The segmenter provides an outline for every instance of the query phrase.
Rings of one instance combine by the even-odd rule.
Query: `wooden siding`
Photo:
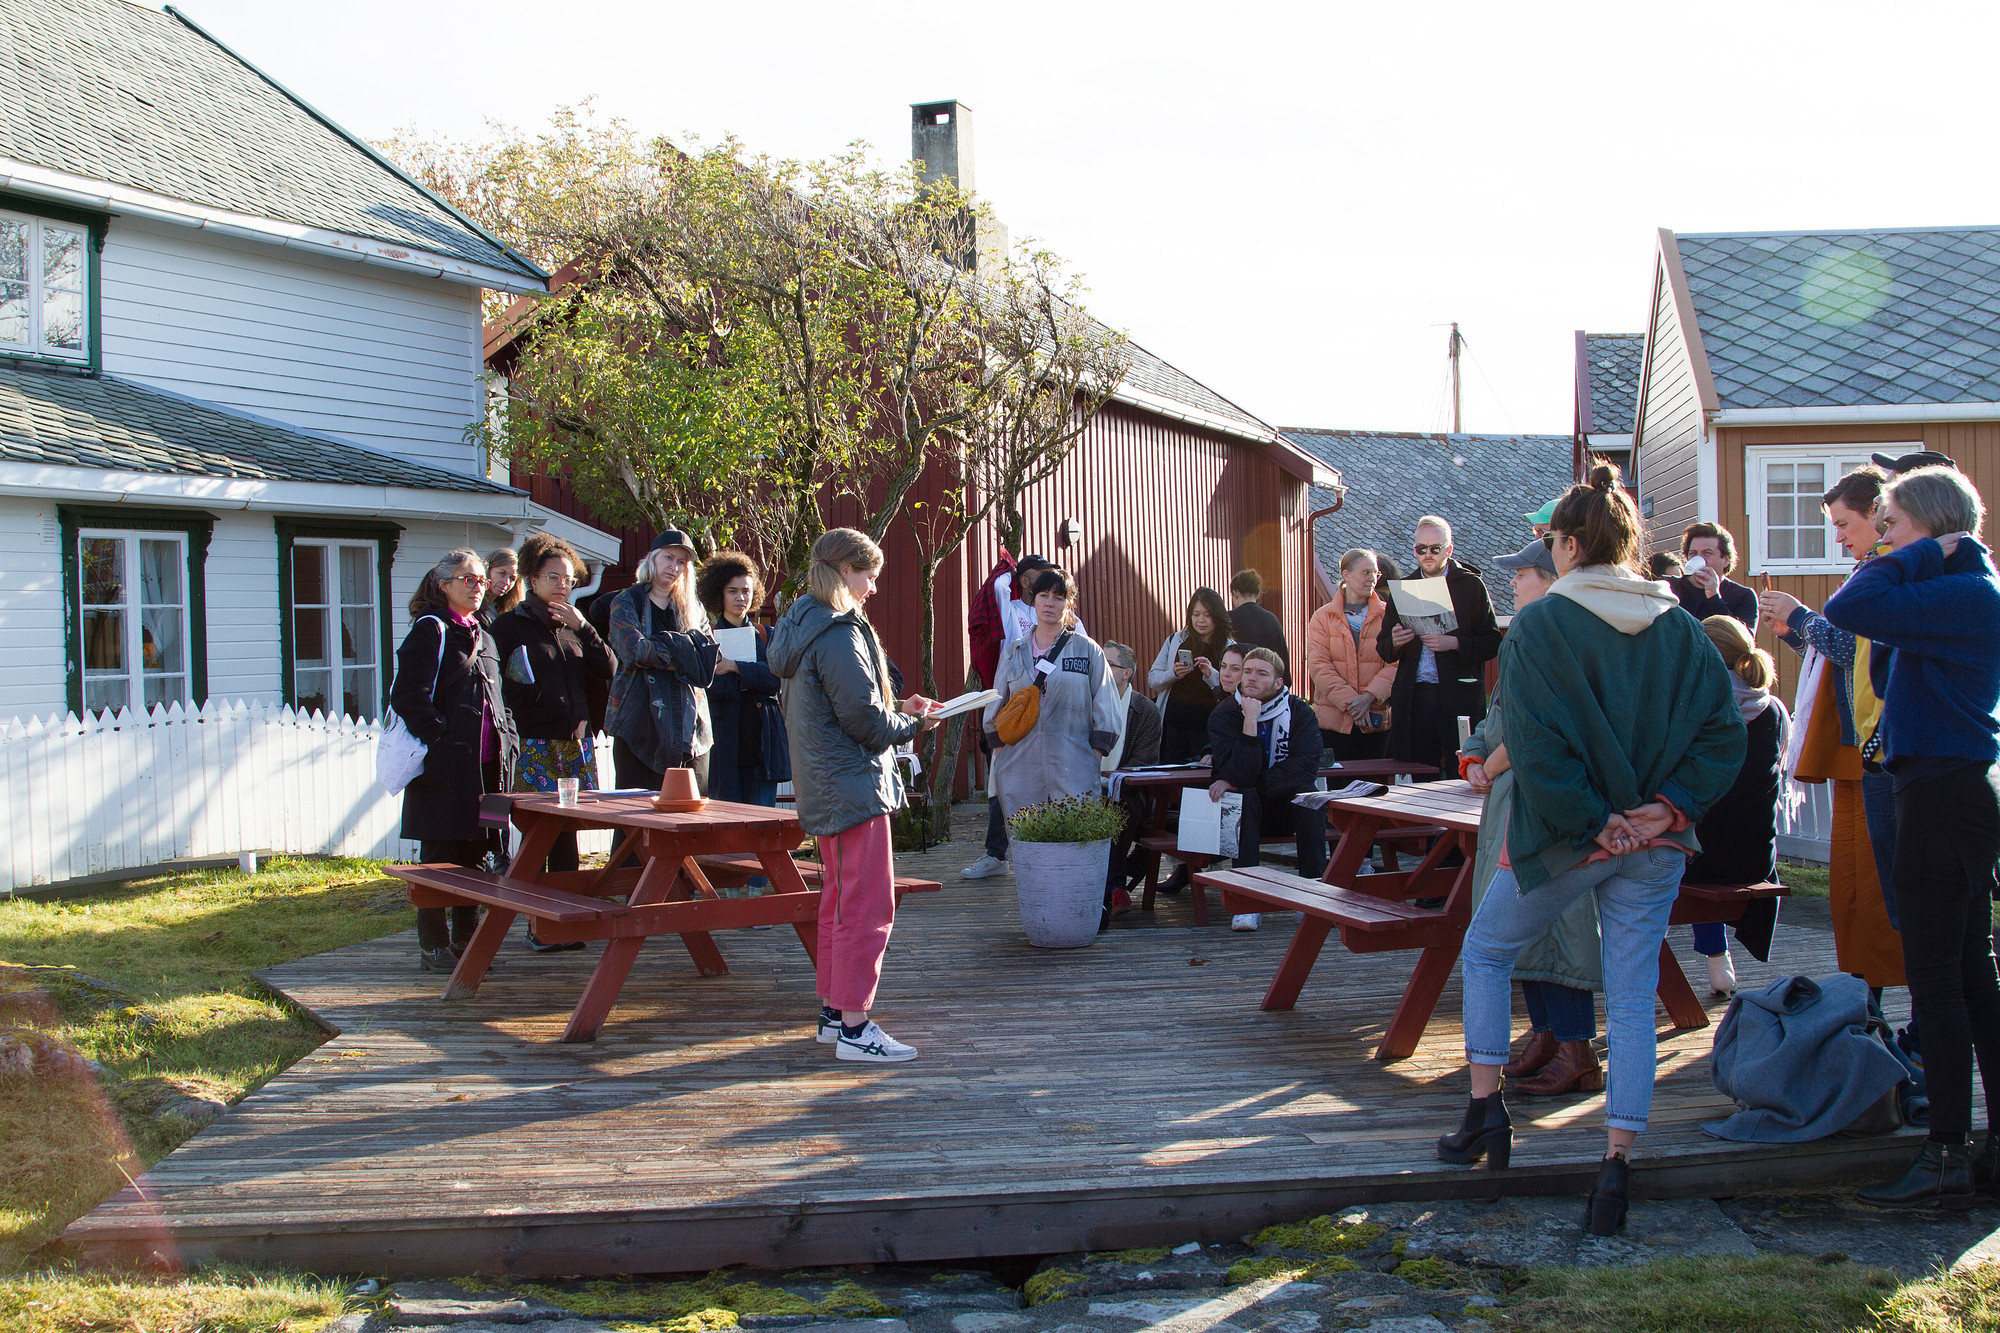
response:
[[[1915,423],[1876,425],[1719,428],[1717,434],[1720,457],[1720,520],[1737,537],[1740,546],[1748,543],[1750,529],[1746,490],[1746,449],[1751,446],[1825,446],[1838,451],[1842,446],[1921,443],[1921,447],[1936,450],[1953,458],[1985,497],[2000,496],[2000,421],[1963,423]],[[1817,611],[1844,580],[1842,574],[1772,575],[1770,586],[1790,593]],[[1760,628],[1759,644],[1774,653],[1779,667],[1781,696],[1789,702],[1794,697],[1800,658]],[[1746,575],[1748,550],[1739,553],[1737,577],[1762,587],[1762,579]],[[1993,527],[1990,519],[1983,539],[1991,542]]]
[[[1656,261],[1654,304],[1636,438],[1642,502],[1650,499],[1655,507],[1650,523],[1655,550],[1669,544],[1687,525],[1698,518],[1698,453],[1702,438],[1700,399],[1672,290],[1663,261]]]
[[[55,527],[56,509],[54,501],[0,498],[0,719],[60,713],[66,708],[60,540]]]
[[[121,217],[110,227],[103,257],[103,353],[106,372],[458,472],[480,475],[485,461],[461,439],[464,426],[484,412],[478,294],[476,289]]]

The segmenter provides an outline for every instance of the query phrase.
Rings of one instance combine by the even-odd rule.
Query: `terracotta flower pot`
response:
[[[1036,947],[1060,949],[1087,947],[1096,941],[1102,910],[1110,847],[1109,838],[1086,843],[1039,843],[1014,840],[1010,847],[1021,919],[1030,944]]]

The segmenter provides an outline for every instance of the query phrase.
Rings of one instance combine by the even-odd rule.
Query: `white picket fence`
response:
[[[197,710],[156,706],[150,713],[76,714],[0,724],[0,792],[5,792],[9,843],[0,853],[0,889],[6,892],[109,872],[252,851],[414,859],[418,847],[398,837],[402,798],[385,793],[373,777],[380,724],[282,707],[210,701]],[[608,851],[608,834],[585,834],[582,851]],[[599,772],[610,773],[609,740],[599,737]]]
[[[1780,812],[1778,851],[1781,856],[1822,865],[1830,862],[1830,844],[1832,825],[1832,783],[1803,785],[1807,797],[1795,815],[1787,818]]]

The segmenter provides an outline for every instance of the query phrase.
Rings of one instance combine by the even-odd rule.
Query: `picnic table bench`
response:
[[[1225,911],[1299,911],[1301,922],[1260,1007],[1269,1010],[1292,1009],[1329,935],[1338,929],[1343,945],[1353,954],[1417,949],[1421,954],[1375,1055],[1380,1060],[1404,1058],[1415,1051],[1458,956],[1471,915],[1471,888],[1482,800],[1463,780],[1388,789],[1383,795],[1334,801],[1349,820],[1321,881],[1263,867],[1198,873],[1194,879],[1220,889]],[[1737,920],[1756,899],[1785,895],[1782,884],[1682,885],[1669,923]],[[1381,827],[1397,825],[1443,829],[1415,870],[1364,875],[1357,873]],[[1658,995],[1677,1028],[1698,1028],[1710,1022],[1668,945],[1662,941]],[[1443,908],[1426,908],[1408,899],[1441,897]],[[1463,854],[1459,866],[1442,864],[1454,848]]]
[[[715,930],[791,924],[808,958],[816,961],[819,894],[789,853],[806,840],[793,811],[710,800],[699,812],[666,813],[655,810],[647,796],[591,794],[574,806],[562,806],[553,795],[517,796],[509,802],[509,815],[524,835],[508,872],[496,875],[452,865],[419,864],[389,867],[419,908],[477,904],[487,909],[444,990],[446,1001],[472,998],[517,917],[530,917],[538,938],[550,943],[605,941],[563,1036],[565,1043],[594,1041],[646,939],[663,934],[678,935],[702,976],[726,975],[729,969],[710,934]],[[586,828],[616,828],[620,835],[605,866],[558,873],[541,869],[559,834]],[[708,875],[711,869],[723,877],[766,875],[774,891],[756,896],[723,898]],[[924,881],[898,881],[898,893],[936,890],[939,885]]]
[[[1208,786],[1213,779],[1208,765],[1188,768],[1128,772],[1121,775],[1121,790],[1146,793],[1152,804],[1147,830],[1133,840],[1146,866],[1146,880],[1141,903],[1142,911],[1154,911],[1162,858],[1168,854],[1187,863],[1192,873],[1221,858],[1198,852],[1182,852],[1177,845],[1177,833],[1169,826],[1172,815],[1177,812],[1181,795],[1188,788]],[[1437,772],[1436,767],[1407,760],[1346,760],[1320,768],[1319,775],[1331,783],[1358,780],[1393,780],[1397,775],[1430,776]],[[1192,880],[1190,886],[1196,925],[1208,925],[1206,891]],[[1422,830],[1394,831],[1387,836],[1410,840],[1423,836]],[[1385,859],[1394,867],[1395,852],[1385,846]]]

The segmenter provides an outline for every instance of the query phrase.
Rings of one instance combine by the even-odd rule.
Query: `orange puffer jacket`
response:
[[[1376,641],[1387,606],[1381,597],[1372,593],[1358,647],[1343,613],[1344,596],[1337,589],[1335,599],[1318,608],[1309,621],[1307,640],[1307,660],[1315,713],[1322,730],[1345,734],[1354,730],[1356,725],[1345,705],[1364,688],[1376,697],[1383,720],[1381,730],[1388,729],[1388,700],[1396,675],[1397,663],[1383,661],[1377,650]]]

